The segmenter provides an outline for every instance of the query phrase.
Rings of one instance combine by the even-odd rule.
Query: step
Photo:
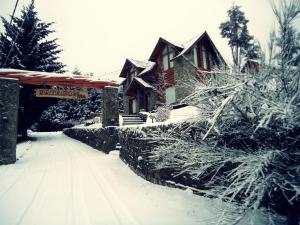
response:
[[[132,123],[124,123],[123,121],[123,125],[137,125],[144,124],[144,122]]]
[[[122,117],[140,117],[137,115],[122,115]]]
[[[133,118],[131,119],[123,118],[123,121],[144,121],[139,118]]]

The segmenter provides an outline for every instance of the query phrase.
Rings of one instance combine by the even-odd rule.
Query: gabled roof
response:
[[[126,78],[126,74],[124,74],[125,70],[131,65],[135,66],[136,68],[145,69],[153,64],[153,62],[146,61],[142,61],[133,59],[129,59],[127,58],[124,64],[119,76],[122,77]]]
[[[138,74],[138,78],[139,77],[149,72],[150,72],[155,68],[156,64],[157,63],[151,62],[150,62],[149,66],[142,71],[142,72]]]
[[[142,68],[144,69],[148,67],[151,62],[147,61],[143,61],[132,59],[128,59],[128,61],[129,61],[135,66],[138,68]]]
[[[145,88],[146,89],[150,89],[155,90],[155,88],[150,84],[146,82],[146,81],[139,77],[135,77],[130,84],[130,85],[127,90],[126,93],[126,95],[130,95],[129,96],[135,93],[137,86],[139,85]]]
[[[184,48],[174,59],[184,55],[185,53],[189,52],[194,45],[198,42],[205,37],[207,37],[213,48],[218,56],[222,62],[223,64],[227,65],[225,61],[220,53],[213,42],[210,37],[206,31],[204,31],[204,32],[199,35],[198,35],[194,38],[184,44]]]
[[[179,51],[182,51],[184,48],[185,47],[180,44],[176,44],[178,43],[171,42],[165,39],[160,37],[158,41],[153,50],[149,59],[149,61],[155,61],[155,56],[159,47],[162,45],[160,44],[166,44],[170,45],[175,48]]]

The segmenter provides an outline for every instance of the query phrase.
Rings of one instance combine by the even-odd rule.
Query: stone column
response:
[[[16,147],[17,133],[18,121],[19,95],[19,85],[18,80],[12,79],[8,79],[0,78],[0,164],[8,164],[16,162]]]
[[[103,89],[102,96],[102,125],[103,127],[110,126],[119,126],[119,112],[118,93],[118,88],[116,87],[106,87]]]

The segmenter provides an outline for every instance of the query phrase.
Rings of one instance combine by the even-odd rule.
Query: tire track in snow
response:
[[[24,219],[26,215],[30,209],[37,198],[38,194],[42,192],[41,187],[44,181],[49,169],[51,160],[47,160],[47,164],[46,168],[43,171],[42,177],[41,177],[39,182],[30,201],[20,217],[16,225],[20,225]],[[53,153],[51,150],[51,157],[49,158],[53,159]],[[45,188],[43,192],[47,191],[45,190]],[[37,215],[36,216],[37,218]]]
[[[76,224],[81,225],[83,221],[80,220],[84,218],[84,224],[86,225],[91,224],[89,215],[87,212],[87,207],[86,203],[83,198],[83,191],[82,182],[83,184],[82,175],[83,169],[81,164],[79,163],[78,162],[78,158],[82,159],[80,157],[76,158],[77,155],[82,155],[78,150],[74,151],[73,149],[72,154],[69,155],[72,157],[71,163],[72,162],[71,166],[72,170],[72,192],[72,204],[76,202],[76,204],[72,205],[73,214],[74,216],[72,224]],[[84,209],[79,209],[82,207]],[[77,175],[79,176],[75,176],[75,174]],[[80,213],[75,213],[78,212]]]
[[[134,217],[129,211],[125,204],[117,195],[113,190],[113,187],[109,185],[106,179],[102,176],[101,175],[101,171],[97,170],[97,169],[94,162],[88,157],[86,151],[82,150],[83,149],[78,148],[79,151],[89,163],[88,162],[88,166],[99,188],[103,194],[110,207],[117,219],[120,225],[138,225],[137,221]],[[125,222],[123,218],[127,218]]]

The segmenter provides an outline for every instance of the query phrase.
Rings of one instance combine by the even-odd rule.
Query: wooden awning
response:
[[[117,87],[119,86],[116,82],[95,80],[91,78],[82,76],[78,76],[70,74],[64,74],[45,72],[31,71],[11,69],[0,69],[0,78],[14,78],[19,80],[20,84],[41,85],[53,86],[76,87],[98,88],[101,89],[107,86],[112,86]]]

